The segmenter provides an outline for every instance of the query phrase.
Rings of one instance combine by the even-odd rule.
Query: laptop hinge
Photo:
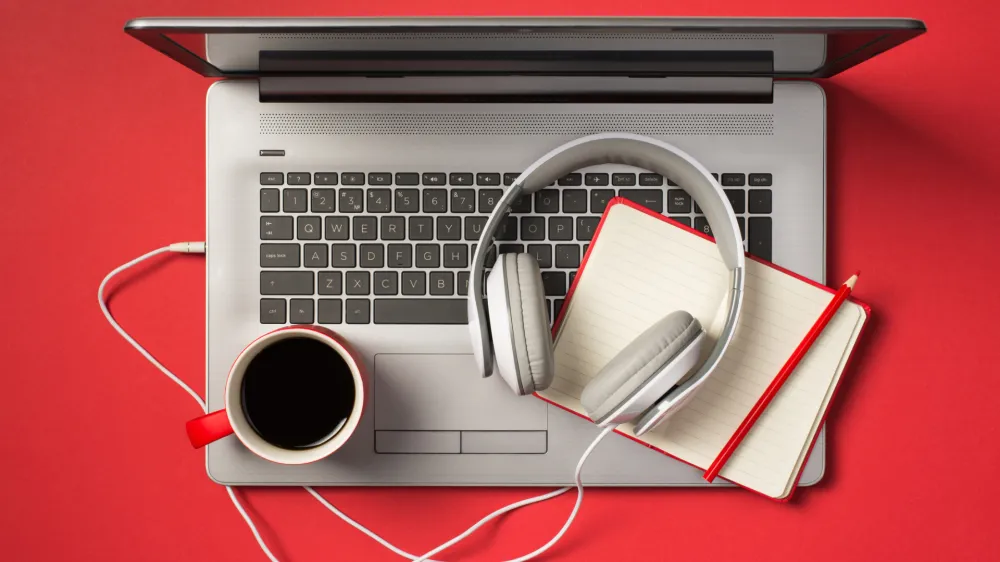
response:
[[[570,76],[401,76],[395,77],[337,76],[259,77],[260,102],[434,102],[447,101],[505,103],[538,102],[725,103],[771,103],[773,99],[773,80],[769,77],[676,77]]]

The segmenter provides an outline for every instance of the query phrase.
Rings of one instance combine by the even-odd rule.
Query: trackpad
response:
[[[375,358],[375,429],[407,431],[420,430],[447,431],[512,431],[543,430],[547,428],[547,403],[533,396],[516,396],[497,374],[487,379],[480,378],[476,373],[474,358],[471,354],[377,354]]]

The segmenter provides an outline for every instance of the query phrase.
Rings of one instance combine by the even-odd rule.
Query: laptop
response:
[[[348,445],[326,460],[303,466],[281,466],[256,457],[231,438],[207,447],[207,473],[216,482],[237,485],[570,485],[576,461],[599,430],[591,424],[533,397],[515,397],[498,377],[477,377],[465,315],[470,261],[486,217],[511,181],[538,156],[571,139],[599,132],[631,132],[662,139],[690,153],[717,174],[737,216],[748,252],[818,281],[826,282],[826,104],[822,87],[811,79],[829,77],[924,32],[920,21],[877,19],[537,18],[149,19],[130,20],[125,31],[205,77],[220,77],[207,91],[207,396],[210,409],[221,408],[227,371],[240,350],[258,335],[285,324],[325,324],[352,341],[374,378],[361,426]],[[684,189],[646,171],[617,164],[580,169],[517,205],[494,253],[528,251],[540,261],[551,318],[558,312],[604,206],[613,195],[623,196],[710,234],[708,224]],[[616,435],[597,448],[583,472],[586,483],[613,486],[707,486],[699,471]],[[804,486],[821,480],[828,456],[822,433],[801,478]]]

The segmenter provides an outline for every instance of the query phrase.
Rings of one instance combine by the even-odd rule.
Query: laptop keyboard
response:
[[[260,174],[260,323],[265,324],[465,324],[470,261],[488,216],[501,197],[504,186],[511,185],[520,173],[470,172],[264,172]],[[550,321],[557,316],[607,202],[617,194],[711,236],[711,230],[699,207],[684,190],[654,173],[572,173],[559,180],[557,185],[520,199],[506,219],[486,263],[492,267],[498,253],[525,252],[535,255],[541,269]],[[749,252],[768,261],[771,257],[772,175],[768,173],[715,173],[732,205]]]

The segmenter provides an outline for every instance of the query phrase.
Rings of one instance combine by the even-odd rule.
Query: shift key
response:
[[[260,244],[260,263],[261,267],[300,267],[300,248],[298,244]]]

